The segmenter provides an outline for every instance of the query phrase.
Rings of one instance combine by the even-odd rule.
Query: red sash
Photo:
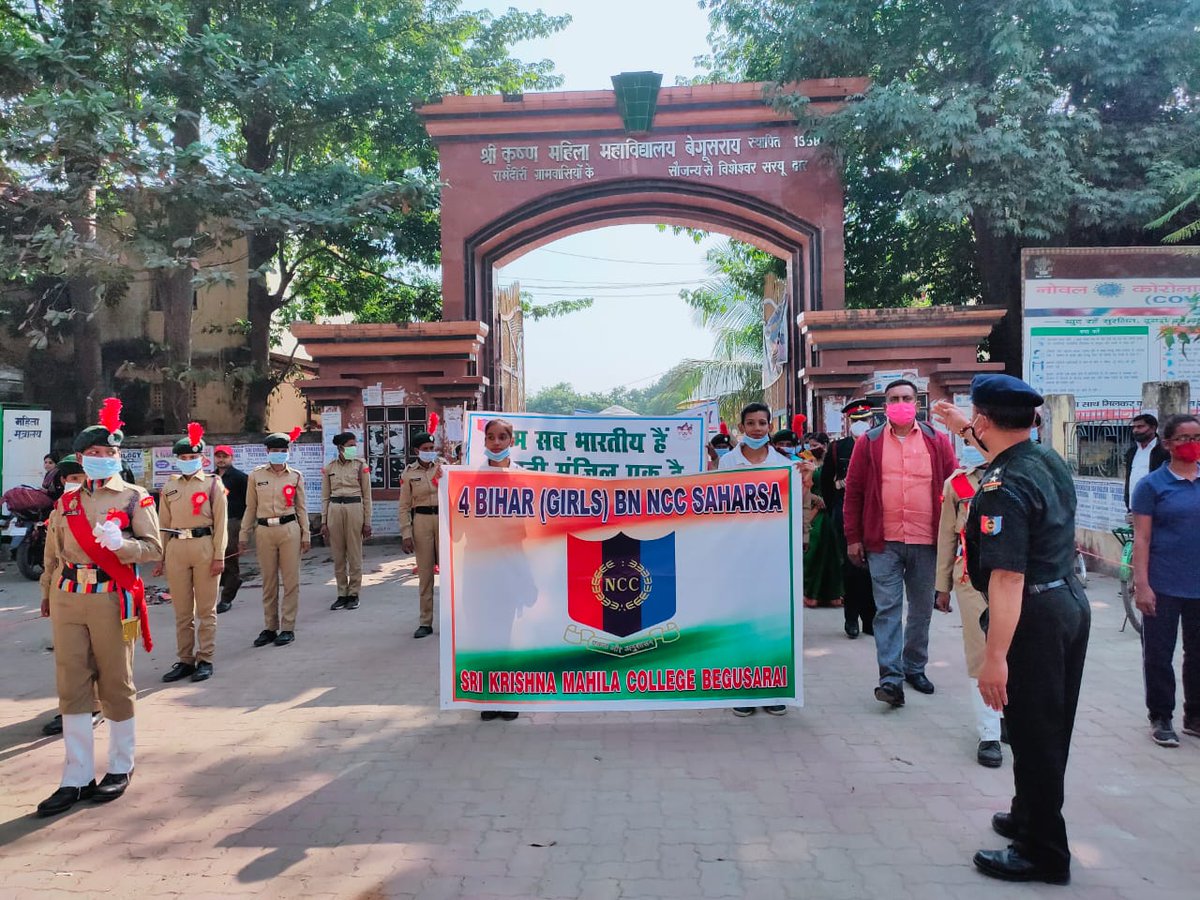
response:
[[[960,472],[951,478],[951,486],[962,502],[969,502],[975,495],[976,491],[965,472]],[[959,534],[959,539],[962,562],[962,573],[960,577],[960,583],[967,583],[969,579],[967,568],[967,551],[964,527]]]
[[[148,613],[143,582],[132,566],[121,562],[114,552],[99,544],[93,534],[79,497],[79,491],[63,498],[63,507],[67,523],[76,541],[87,556],[116,583],[119,588],[132,596],[134,614],[139,625],[145,651],[150,652],[153,646],[148,621]]]

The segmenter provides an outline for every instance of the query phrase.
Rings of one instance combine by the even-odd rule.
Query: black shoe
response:
[[[978,746],[977,753],[977,761],[982,766],[990,768],[997,768],[1001,767],[1003,760],[1001,745],[999,741],[981,741]]]
[[[776,705],[762,706],[763,711],[770,715],[779,716],[784,716],[787,712],[787,705],[780,704]]]
[[[214,668],[211,662],[201,661],[196,666],[195,671],[191,677],[191,681],[198,682],[209,679],[214,674]]]
[[[256,647],[261,647],[271,643],[277,638],[277,632],[269,629],[264,629],[254,641],[253,644]]]
[[[285,646],[295,641],[295,637],[294,632],[290,631],[281,631],[273,642],[275,646]]]
[[[1151,719],[1151,736],[1153,741],[1160,746],[1170,748],[1177,748],[1180,744],[1179,738],[1172,725],[1170,719]]]
[[[432,634],[433,630],[431,626],[425,625],[421,625],[414,631],[413,636],[414,639],[423,638]]]
[[[118,798],[125,792],[131,780],[132,774],[109,774],[105,775],[97,787],[92,797],[93,802],[109,802]]]
[[[218,614],[226,612],[230,610],[232,606],[232,600],[220,600],[216,607],[216,611]]]
[[[1000,738],[1001,742],[1005,744],[1010,744],[1008,728],[1006,718],[1002,717],[1000,721],[1000,729],[1001,733]]]
[[[999,812],[994,814],[991,821],[991,825],[994,832],[1003,837],[1011,841],[1019,840],[1019,832],[1011,814],[1007,812]]]
[[[480,718],[484,721],[490,721],[494,720],[500,716],[500,712],[496,710],[486,710],[480,712]]]
[[[36,812],[39,817],[46,817],[56,815],[68,810],[77,803],[92,797],[96,789],[96,783],[94,780],[84,787],[61,787],[37,806]]]
[[[746,717],[754,715],[757,710],[753,707],[735,707],[733,710],[733,714],[738,717]]]
[[[914,689],[923,694],[929,695],[935,693],[935,687],[931,681],[922,673],[908,675],[905,679]]]
[[[54,736],[62,734],[63,730],[62,717],[60,714],[54,716],[52,720],[43,726],[42,733],[47,736]],[[92,714],[92,727],[95,728],[105,720],[101,711],[94,711]]]
[[[1189,717],[1185,715],[1183,719],[1182,729],[1184,733],[1194,736],[1200,737],[1200,717]]]
[[[1001,880],[1017,882],[1028,882],[1039,881],[1059,885],[1067,885],[1071,879],[1069,869],[1050,869],[1039,865],[1027,859],[1012,847],[1002,850],[981,850],[976,853],[973,860],[976,867],[984,874]]]
[[[844,630],[847,637],[851,639],[856,639],[860,633],[859,625],[855,622],[846,622],[844,626]]]
[[[163,682],[171,683],[182,679],[196,673],[196,668],[194,665],[181,662],[177,662],[172,667],[162,678]]]
[[[346,609],[353,610],[358,609],[360,605],[358,595],[352,595],[347,597],[347,601],[345,607]]]
[[[499,718],[505,721],[511,721],[517,719],[519,715],[518,711],[498,711]]]
[[[874,636],[873,624],[864,624],[861,629],[861,633],[868,636]]]
[[[335,602],[331,605],[330,610],[336,610],[342,609],[347,606],[348,598],[344,596],[338,596]]]
[[[888,703],[891,707],[896,708],[903,707],[905,703],[904,691],[902,686],[888,682],[880,684],[874,691],[874,696],[878,701]]]

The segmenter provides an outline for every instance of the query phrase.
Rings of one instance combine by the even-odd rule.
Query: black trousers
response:
[[[1177,637],[1182,622],[1183,644],[1183,713],[1186,720],[1200,719],[1200,599],[1179,598],[1158,594],[1156,598],[1156,614],[1143,618],[1143,665],[1147,711],[1150,719],[1172,719],[1176,701],[1176,683],[1173,662]]]
[[[238,543],[242,520],[240,517],[235,519],[231,517],[228,521],[228,531],[229,537],[224,562],[225,566],[220,578],[220,598],[222,602],[233,602],[243,582],[240,572],[240,556],[238,550]]]
[[[873,593],[873,583],[867,566],[857,566],[849,561],[847,553],[847,543],[845,535],[842,503],[840,496],[833,506],[832,520],[837,540],[838,551],[842,566],[843,584],[843,611],[846,625],[858,625],[861,620],[861,628],[868,633],[872,632],[876,608]]]
[[[1056,870],[1069,868],[1070,856],[1062,810],[1064,799],[1064,779],[1089,635],[1091,615],[1086,593],[1073,577],[1067,586],[1024,598],[1021,615],[1008,654],[1008,704],[1004,711],[1013,755],[1014,795],[1010,812],[1018,835],[1015,845],[1029,860]]]

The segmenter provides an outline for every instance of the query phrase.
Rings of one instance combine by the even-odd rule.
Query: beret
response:
[[[789,429],[781,429],[772,436],[771,441],[773,443],[781,441],[790,441],[794,443],[798,442],[798,438],[795,432]]]
[[[414,449],[424,444],[434,442],[434,437],[427,432],[422,432],[415,434],[412,438],[411,445]]]
[[[852,417],[866,416],[872,414],[872,407],[868,402],[862,399],[857,399],[849,402],[842,409],[842,414]]]
[[[60,460],[57,464],[57,468],[62,476],[77,475],[84,473],[83,467],[74,455],[69,455]]]
[[[197,444],[193,444],[189,438],[185,437],[180,439],[173,444],[172,450],[173,454],[177,455],[193,453],[202,453],[206,446],[202,440]]]
[[[971,386],[971,401],[977,405],[989,405],[1015,407],[1037,407],[1044,403],[1043,397],[1024,381],[1006,374],[979,374],[974,377]]]
[[[264,440],[264,446],[268,449],[288,449],[291,442],[287,434],[276,432],[268,435]]]
[[[82,452],[94,446],[112,447],[121,445],[124,435],[121,430],[111,431],[103,425],[92,425],[82,430],[74,440],[72,448],[75,452]]]

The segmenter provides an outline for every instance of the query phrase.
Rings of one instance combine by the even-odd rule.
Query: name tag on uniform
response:
[[[416,482],[422,480],[422,476],[416,475],[412,476],[411,475],[409,481]]]
[[[166,496],[171,497],[175,496],[180,492],[176,489],[174,490],[168,490],[164,492]]]
[[[269,486],[270,482],[268,481],[256,481],[256,485],[259,486]]]

